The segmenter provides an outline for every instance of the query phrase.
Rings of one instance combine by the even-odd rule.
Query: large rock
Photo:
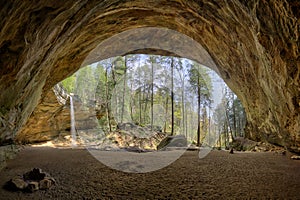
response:
[[[99,129],[93,133],[86,131],[81,131],[82,139],[85,139],[85,145],[90,147],[103,149],[105,150],[109,150],[124,149],[128,151],[144,152],[150,150],[156,150],[157,145],[166,137],[166,133],[163,133],[159,131],[154,130],[148,127],[142,127],[129,122],[124,123],[119,123],[117,126],[117,130],[105,134]]]
[[[178,135],[174,136],[168,136],[163,139],[157,146],[157,150],[167,150],[168,148],[179,147],[179,148],[183,147],[187,147],[187,140],[185,136],[181,135]]]
[[[13,1],[1,1],[0,6],[0,31],[0,144],[12,141],[16,135],[20,134],[30,115],[38,110],[37,105],[47,101],[46,96],[50,89],[58,82],[62,80],[77,70],[84,59],[98,43],[109,37],[126,30],[149,26],[164,27],[176,30],[189,36],[202,45],[207,51],[215,62],[218,72],[233,91],[238,95],[246,109],[248,122],[246,131],[249,137],[255,140],[263,140],[284,146],[293,151],[300,152],[300,78],[299,43],[300,27],[299,13],[300,5],[298,0],[275,0],[271,1],[241,0],[226,1],[222,0],[181,0],[175,1],[159,0],[149,3],[143,0],[123,1],[70,1],[28,1],[17,0]],[[165,38],[158,34],[152,34],[153,38],[132,38],[110,48],[116,53],[122,44],[129,48],[141,41],[149,43],[159,38],[167,43],[171,38]],[[141,48],[138,52],[143,53],[155,52],[161,54],[168,54],[167,52]],[[188,54],[187,57],[203,63],[195,54]],[[193,50],[186,53],[197,53],[199,50]],[[43,134],[39,134],[36,138],[44,138]],[[108,53],[105,57],[114,55]]]
[[[158,133],[162,133],[162,128],[158,126],[153,126],[152,129],[150,125],[145,127],[140,126],[130,122],[126,122],[128,123],[118,123],[117,125],[117,129],[122,132],[124,132],[138,138],[149,138]]]
[[[234,140],[231,145],[232,145],[233,148],[238,151],[249,151],[254,150],[258,143],[258,142],[253,141],[246,138],[240,137],[236,137],[238,138],[234,138]]]

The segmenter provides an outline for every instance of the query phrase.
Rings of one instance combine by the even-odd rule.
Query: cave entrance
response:
[[[119,56],[103,60],[84,67],[60,83],[68,93],[77,108],[75,113],[77,135],[83,137],[78,143],[89,140],[87,132],[95,134],[91,136],[101,145],[108,139],[114,147],[124,148],[129,146],[152,150],[156,149],[161,139],[169,135],[181,135],[185,136],[189,144],[200,146],[207,145],[213,147],[228,148],[234,137],[244,137],[244,128],[246,121],[245,111],[239,99],[228,87],[216,72],[192,60],[177,57],[139,54],[131,54],[124,56]],[[81,116],[89,116],[89,122]]]
[[[170,135],[183,134],[190,143],[200,146],[204,143],[210,146],[215,146],[216,141],[222,141],[221,132],[225,135],[223,139],[223,146],[229,146],[229,142],[234,137],[244,135],[243,128],[245,124],[245,112],[238,99],[223,82],[223,89],[213,92],[213,85],[217,88],[215,83],[212,83],[212,79],[221,80],[216,66],[209,54],[200,44],[191,38],[176,31],[164,28],[149,27],[128,30],[113,36],[100,43],[86,58],[82,64],[82,68],[74,75],[63,82],[66,88],[77,97],[86,108],[94,106],[98,122],[103,131],[107,133],[115,130],[126,123],[130,123],[144,127],[148,126],[152,132],[155,127]],[[241,120],[231,120],[231,115],[236,118],[241,115]],[[152,53],[152,55],[138,54],[143,52]],[[217,127],[212,121],[219,121]],[[228,113],[231,106],[232,113]],[[186,123],[190,117],[190,123]],[[209,127],[212,123],[215,127]],[[137,104],[135,98],[139,99]],[[159,97],[161,102],[157,103]],[[189,110],[190,114],[185,113]],[[196,131],[196,135],[192,131]],[[201,134],[205,132],[209,134]]]

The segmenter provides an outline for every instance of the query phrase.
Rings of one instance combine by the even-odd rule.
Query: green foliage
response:
[[[218,105],[214,112],[214,120],[216,124],[218,130],[218,134],[220,134],[220,137],[222,142],[222,146],[228,146],[231,141],[232,138],[239,136],[244,136],[244,130],[243,130],[246,122],[246,118],[244,109],[240,101],[237,97],[229,88],[225,87],[224,92],[221,103]]]
[[[193,63],[189,71],[189,81],[192,88],[195,93],[199,93],[197,92],[200,91],[201,98],[200,99],[202,105],[206,106],[210,105],[212,101],[211,96],[212,98],[212,81],[210,76],[209,75],[209,69],[197,63]]]
[[[96,82],[94,74],[94,70],[92,67],[88,66],[85,67],[80,69],[76,74],[76,80],[75,93],[79,96],[80,96],[83,103],[86,104],[91,100],[95,99],[94,98],[94,94],[96,86]]]
[[[76,76],[74,73],[73,75],[65,79],[61,82],[63,87],[64,87],[65,90],[69,93],[74,93],[75,86],[76,80]]]

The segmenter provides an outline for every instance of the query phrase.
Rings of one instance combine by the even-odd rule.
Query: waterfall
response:
[[[74,108],[72,96],[70,96],[70,108],[71,124],[71,129],[72,143],[72,147],[76,147],[77,146],[76,137],[75,122]]]

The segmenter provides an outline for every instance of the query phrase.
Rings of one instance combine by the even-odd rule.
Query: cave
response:
[[[43,125],[47,123],[47,117],[43,118],[43,114],[47,113],[47,102],[51,101],[54,86],[78,70],[85,61],[88,63],[94,61],[86,59],[97,46],[108,39],[131,30],[142,30],[154,28],[165,29],[175,31],[192,39],[202,47],[183,56],[203,63],[196,54],[202,51],[214,62],[206,64],[218,73],[239,98],[245,108],[247,119],[245,131],[247,138],[256,141],[266,142],[283,147],[293,153],[300,153],[300,62],[299,51],[300,17],[299,13],[300,3],[296,0],[274,0],[270,1],[262,0],[173,0],[153,0],[149,1],[137,0],[81,1],[17,1],[1,1],[0,6],[1,19],[0,56],[0,146],[17,143],[31,143],[29,137],[37,141],[46,141],[50,138],[48,134],[43,135]],[[109,48],[103,47],[102,59],[114,56],[138,53],[181,56],[173,52],[149,47],[140,47],[128,52],[117,51],[119,47],[125,44],[129,48],[139,41],[149,43],[144,37],[137,38],[131,35],[132,39]],[[168,35],[150,31],[151,37],[168,37]],[[29,134],[33,123],[40,131]],[[176,40],[179,46],[181,41]]]
[[[300,122],[299,51],[299,3],[295,1],[286,2],[279,0],[271,2],[263,1],[154,1],[147,3],[136,1],[73,2],[39,2],[31,3],[18,1],[14,2],[3,2],[1,6],[1,65],[1,95],[0,99],[1,111],[1,140],[1,144],[11,143],[19,133],[38,104],[42,104],[49,90],[57,83],[70,75],[80,68],[81,64],[88,54],[102,41],[124,31],[144,27],[159,27],[177,31],[191,38],[203,46],[213,60],[220,75],[241,100],[246,110],[248,120],[246,130],[248,138],[258,141],[265,141],[285,147],[294,152],[299,152],[300,140]],[[156,51],[152,49],[139,49],[144,53]],[[156,52],[161,55],[168,52]]]

